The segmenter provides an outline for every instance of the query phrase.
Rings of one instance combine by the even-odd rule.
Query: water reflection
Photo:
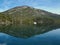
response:
[[[58,26],[56,25],[4,25],[0,26],[0,32],[2,32],[16,37],[24,38],[28,38],[33,36],[36,35],[45,33],[54,29],[56,29],[60,27],[58,24]]]
[[[34,36],[26,39],[22,38],[17,38],[12,36],[8,36],[10,35],[4,33],[0,33],[0,44],[13,45],[60,45],[60,29],[55,29],[57,30],[53,30],[49,32],[43,34],[37,35]]]

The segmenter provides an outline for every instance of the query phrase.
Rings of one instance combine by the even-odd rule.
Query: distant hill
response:
[[[5,13],[3,14],[15,15],[20,15],[25,16],[23,15],[27,16],[25,15],[29,16],[33,15],[31,16],[42,16],[40,15],[44,16],[42,15],[51,16],[55,16],[53,17],[57,16],[58,17],[57,15],[59,14],[54,14],[50,12],[39,9],[33,8],[34,7],[24,6],[19,6],[8,10],[2,13]]]
[[[60,21],[60,15],[51,13],[52,12],[43,11],[45,10],[37,9],[32,7],[26,6],[17,6],[17,7],[10,9],[4,12],[1,13],[5,15],[5,16],[9,15],[8,16],[10,19],[10,21],[16,24],[34,24],[32,23],[37,22],[39,24],[52,24],[53,22],[56,23],[60,23],[59,19]]]

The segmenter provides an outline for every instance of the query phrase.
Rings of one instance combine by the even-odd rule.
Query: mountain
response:
[[[51,13],[50,12],[39,9],[33,8],[34,7],[24,6],[17,6],[17,7],[10,9],[4,12],[2,12],[6,17],[7,15],[12,19],[10,20],[14,23],[21,24],[25,24],[23,23],[28,24],[34,24],[32,23],[37,22],[39,24],[45,24],[43,23],[48,24],[49,23],[50,24],[54,23],[52,22],[57,23],[57,22],[60,23],[59,19],[60,21],[60,15]]]
[[[19,6],[8,10],[2,13],[5,13],[3,14],[15,15],[20,15],[25,16],[23,15],[28,16],[32,16],[30,15],[35,16],[44,16],[42,15],[49,16],[57,17],[55,16],[59,17],[60,16],[56,16],[59,14],[54,14],[47,11],[41,10],[42,9],[37,9],[32,7],[26,6]]]
[[[45,11],[41,9],[37,9],[32,7],[26,6],[19,6],[8,10],[1,13],[0,14],[0,32],[3,32],[8,34],[11,35],[18,37],[24,37],[25,38],[30,37],[35,35],[44,33],[52,30],[53,29],[59,28],[60,26],[60,15],[51,13],[52,12]]]

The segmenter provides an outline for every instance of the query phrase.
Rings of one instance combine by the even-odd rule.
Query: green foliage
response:
[[[33,25],[33,24],[36,20],[38,26],[39,25],[46,25],[59,24],[60,26],[60,17],[59,19],[60,16],[55,14],[53,14],[49,12],[39,9],[32,8],[30,7],[26,7],[26,9],[23,5],[22,7],[16,7],[7,11],[6,11],[1,14],[0,15],[0,19],[1,21],[0,22],[3,22],[7,24],[8,23],[11,24],[16,24],[16,25],[20,24],[20,25],[24,24],[29,25]],[[6,22],[7,20],[7,23]]]

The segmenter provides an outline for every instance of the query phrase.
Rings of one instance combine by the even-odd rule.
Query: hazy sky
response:
[[[41,9],[46,10],[50,12],[51,12],[55,13],[60,14],[60,0],[0,0],[0,12],[4,11],[17,6],[27,5],[30,6]]]

